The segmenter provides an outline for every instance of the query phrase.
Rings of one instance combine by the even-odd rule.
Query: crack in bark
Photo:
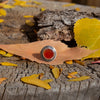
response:
[[[79,94],[80,92],[81,82],[79,82],[79,86],[76,98],[76,100],[78,100]]]
[[[1,100],[3,100],[5,94],[7,82],[4,86],[4,90],[2,95]]]

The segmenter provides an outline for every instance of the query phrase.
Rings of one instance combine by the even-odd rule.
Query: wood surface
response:
[[[6,66],[0,66],[0,79],[1,77],[5,77],[8,79],[1,84],[0,85],[0,100],[100,100],[100,65],[98,64],[90,64],[91,62],[91,60],[87,60],[84,67],[80,65],[75,63],[71,65],[69,65],[65,63],[61,65],[59,65],[55,66],[63,69],[63,71],[59,78],[57,79],[54,78],[49,67],[49,65],[42,64],[36,63],[38,62],[33,62],[26,60],[21,60],[20,57],[12,56],[14,57],[9,58],[0,56],[0,62],[10,62],[18,64],[18,67]],[[41,7],[45,7],[52,10],[57,9],[61,10],[64,9],[66,9],[62,7],[63,4],[67,4],[66,3],[54,2],[47,1],[41,0],[43,1],[39,0],[44,3],[38,8],[27,8],[17,7],[12,9],[8,9],[7,12],[8,12],[6,17],[4,17],[6,23],[0,24],[0,44],[10,44],[15,43],[13,44],[20,43],[29,43],[30,41],[29,33],[27,31],[27,34],[23,34],[19,29],[21,29],[22,26],[25,25],[25,20],[23,17],[23,15],[29,15],[27,14],[35,15],[39,13]],[[48,90],[35,86],[23,83],[20,80],[21,77],[28,76],[37,73],[43,73],[45,74],[43,78],[43,79],[47,79],[50,78],[54,80],[50,84],[52,88],[53,89]],[[66,77],[67,77],[68,72],[74,72],[72,71],[76,71],[80,74],[78,75],[81,76],[86,75],[91,77],[91,79],[79,82],[68,82]],[[77,7],[79,7],[81,11],[93,12],[100,13],[100,8],[95,8],[87,7],[79,5],[74,5],[76,6],[66,7],[67,10],[68,9],[73,9]],[[31,33],[31,38],[34,37]]]

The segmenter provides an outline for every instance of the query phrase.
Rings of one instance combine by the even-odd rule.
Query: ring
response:
[[[42,48],[41,52],[41,56],[43,60],[49,62],[55,59],[56,57],[56,49],[54,47],[50,46],[46,46]]]

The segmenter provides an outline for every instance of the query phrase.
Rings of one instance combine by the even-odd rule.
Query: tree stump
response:
[[[63,71],[59,78],[57,79],[54,78],[49,67],[51,65],[42,64],[36,63],[38,62],[33,62],[26,60],[22,60],[18,57],[14,56],[9,58],[1,56],[0,57],[0,62],[10,62],[18,64],[18,67],[6,66],[0,66],[0,77],[6,77],[7,79],[1,84],[0,85],[0,100],[100,100],[100,65],[96,64],[90,64],[91,62],[91,60],[87,60],[85,66],[80,65],[75,63],[71,65],[64,63],[62,65],[58,65],[56,66],[63,69]],[[44,0],[40,1],[38,0],[36,1],[42,2],[42,6],[41,4],[38,8],[28,8],[16,7],[11,9],[7,9],[7,16],[1,18],[4,18],[5,22],[4,23],[0,23],[0,43],[3,44],[10,44],[23,43],[27,43],[32,42],[33,37],[35,42],[36,38],[33,34],[32,35],[33,29],[32,27],[27,30],[25,27],[26,27],[25,22],[25,18],[22,17],[25,15],[36,15],[40,13],[40,8],[43,7],[52,10],[56,9],[61,10],[65,9],[65,8],[61,6],[66,3],[46,1]],[[50,84],[52,88],[50,90],[46,90],[42,88],[35,86],[23,83],[20,80],[21,77],[28,76],[33,74],[37,74],[38,73],[43,73],[45,74],[43,78],[44,79],[53,79],[53,83],[52,81]],[[89,76],[92,78],[87,80],[79,82],[68,82],[66,77],[67,77],[68,72],[74,72],[72,71],[77,71],[79,74],[79,76],[83,76],[84,75]],[[100,14],[100,8],[94,8],[86,6],[79,5],[75,5],[75,6],[66,7],[66,9],[70,9],[80,8],[81,11],[86,11],[89,13],[94,12],[98,14],[99,12]],[[24,28],[26,33],[22,32],[23,26]],[[11,3],[12,3],[12,1],[8,2]],[[30,18],[31,20],[33,19],[31,18]]]

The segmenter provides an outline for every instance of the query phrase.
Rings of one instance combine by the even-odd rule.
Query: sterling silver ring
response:
[[[46,46],[42,48],[41,52],[41,56],[43,60],[49,62],[55,59],[57,54],[56,53],[56,49],[54,47],[50,46]]]

